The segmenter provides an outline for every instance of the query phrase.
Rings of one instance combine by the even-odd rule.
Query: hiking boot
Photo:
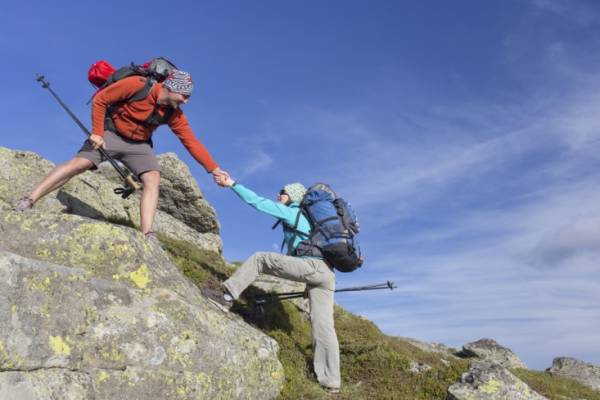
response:
[[[336,394],[340,392],[340,388],[338,387],[332,387],[321,385],[322,388],[326,391],[331,394]]]
[[[22,212],[33,208],[33,200],[29,197],[23,197],[16,202],[14,206],[15,211]]]
[[[218,288],[208,287],[201,287],[201,292],[207,299],[220,308],[228,312],[231,308],[233,304],[234,299],[225,287],[221,285],[222,286]]]

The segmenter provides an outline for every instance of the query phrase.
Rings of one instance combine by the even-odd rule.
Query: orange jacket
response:
[[[141,123],[151,115],[157,104],[158,94],[162,86],[159,82],[154,85],[146,99],[129,103],[118,104],[128,99],[144,87],[146,81],[144,77],[132,76],[116,82],[101,91],[94,97],[92,105],[92,133],[100,136],[104,136],[104,126],[107,107],[111,105],[115,105],[112,117],[119,134],[131,140],[140,141],[148,141],[157,127]],[[177,108],[168,122],[169,127],[195,159],[209,172],[218,168],[218,164],[214,161],[206,148],[195,136],[186,117],[181,110]],[[161,107],[158,112],[163,115],[165,110]]]

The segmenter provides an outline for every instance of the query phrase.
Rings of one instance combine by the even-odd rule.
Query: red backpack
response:
[[[116,69],[106,60],[102,60],[98,61],[91,66],[88,71],[88,80],[100,90],[117,81],[130,76],[140,76],[147,77],[156,82],[162,82],[173,70],[178,68],[171,62],[162,56],[151,60],[141,65],[132,64]]]

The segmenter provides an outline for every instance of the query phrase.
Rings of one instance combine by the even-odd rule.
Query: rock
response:
[[[565,357],[561,357],[553,359],[553,364],[551,368],[547,369],[550,373],[575,380],[595,390],[600,390],[600,367],[592,364],[583,362],[573,358]]]
[[[526,365],[509,349],[502,346],[492,339],[481,339],[477,341],[463,345],[463,355],[470,357],[477,357],[499,365],[506,368],[520,368],[527,369]]]
[[[243,322],[239,317],[221,311],[206,299],[163,255],[160,249],[149,246],[137,231],[64,214],[62,223],[75,233],[69,236],[59,226],[49,235],[33,235],[30,253],[65,264],[35,260],[0,250],[0,399],[86,399],[93,398],[116,399],[195,399],[199,398],[270,399],[277,397],[284,378],[282,367],[277,358],[278,347],[276,342]],[[11,224],[2,219],[2,227],[14,239],[20,239],[15,218]],[[41,217],[41,231],[52,231]],[[63,235],[66,239],[58,243],[53,239]],[[106,248],[95,247],[101,241],[106,242]],[[2,240],[0,247],[7,248],[7,240]],[[99,237],[91,240],[84,232]],[[24,246],[12,245],[13,249],[22,250]]]
[[[511,373],[505,368],[497,364],[487,361],[474,361],[471,366],[469,371],[462,375],[461,383],[457,383],[449,387],[449,400],[543,400],[547,398],[534,391],[526,384]]]
[[[214,208],[208,203],[186,164],[179,159],[175,153],[166,153],[157,156],[161,172],[160,192],[158,205],[158,209],[182,222],[198,232],[219,234],[220,229]],[[102,163],[97,172],[116,184],[120,184],[121,179],[114,169],[107,163]]]
[[[428,352],[436,353],[440,353],[446,356],[453,358],[458,358],[454,355],[457,353],[457,349],[438,343],[431,343],[425,342],[410,338],[404,337],[399,338],[422,350]]]
[[[158,208],[196,230],[203,233],[211,233],[218,234],[220,229],[215,210],[205,199],[196,181],[191,174],[187,165],[179,159],[175,153],[167,153],[157,156],[161,170],[161,180],[160,197]]]
[[[432,369],[432,367],[426,364],[413,361],[411,361],[409,371],[415,373],[419,374],[425,372],[426,372]]]
[[[89,171],[75,177],[58,192],[57,197],[65,207],[65,212],[91,218],[134,227],[139,227],[140,215],[140,194],[136,193],[124,200],[113,193],[113,189],[121,184],[119,179],[112,167],[102,165],[98,171]],[[157,232],[172,238],[189,242],[202,249],[222,253],[222,243],[220,237],[215,232],[200,232],[161,210],[157,210],[153,228]],[[106,172],[111,168],[110,173]]]
[[[52,170],[54,164],[31,152],[11,150],[0,146],[0,201],[2,204],[2,209],[12,209],[12,207],[17,200],[29,194],[32,189],[41,179],[45,175]],[[56,193],[52,193],[36,204],[36,208],[41,211],[52,212],[62,212],[64,207],[56,197]]]
[[[39,212],[68,213],[128,226],[139,226],[139,193],[133,195],[128,199],[123,199],[113,193],[114,188],[121,185],[121,179],[110,165],[102,164],[99,170],[86,172],[75,177],[58,191],[51,193],[40,200],[33,209]],[[176,216],[183,218],[188,213],[180,211],[173,216],[164,211],[158,210],[155,218],[154,231],[175,239],[187,241],[202,249],[222,253],[222,242],[218,233],[219,229],[214,210],[204,199],[200,198],[202,194],[184,164],[177,160],[180,164],[178,168],[187,170],[189,180],[170,178],[178,183],[174,186],[168,180],[161,183],[170,188],[165,199],[159,197],[159,209],[161,202],[172,205],[175,188],[184,190],[190,203],[192,217],[187,217],[194,226],[188,225]],[[0,209],[10,210],[16,200],[30,193],[33,188],[53,168],[53,164],[33,153],[16,151],[0,147]],[[166,156],[167,172],[176,168],[177,164],[173,155]],[[183,183],[193,185],[186,190]],[[171,177],[175,172],[166,174]]]
[[[29,211],[17,213],[11,209],[12,202],[27,193],[52,168],[52,164],[33,154],[0,148],[0,243],[0,399],[40,400],[61,399],[134,399],[138,400],[215,398],[226,399],[272,399],[278,397],[284,380],[284,371],[277,358],[278,343],[246,323],[237,315],[225,312],[204,297],[170,260],[158,243],[144,237],[134,226],[139,218],[139,203],[136,199],[122,200],[111,192],[116,185],[99,172],[88,172],[73,179],[55,196],[50,194]],[[217,225],[204,222],[212,231],[200,232],[201,194],[196,186],[184,199],[196,198],[193,227],[159,209],[156,220],[157,231],[176,238],[187,240],[204,249],[220,251],[221,243]],[[207,220],[217,217],[207,212]]]

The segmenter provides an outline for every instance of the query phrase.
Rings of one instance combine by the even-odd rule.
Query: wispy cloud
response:
[[[244,179],[257,173],[268,169],[273,162],[272,157],[263,149],[259,147],[254,147],[252,148],[246,148],[244,152],[243,160],[236,169],[236,179]]]

